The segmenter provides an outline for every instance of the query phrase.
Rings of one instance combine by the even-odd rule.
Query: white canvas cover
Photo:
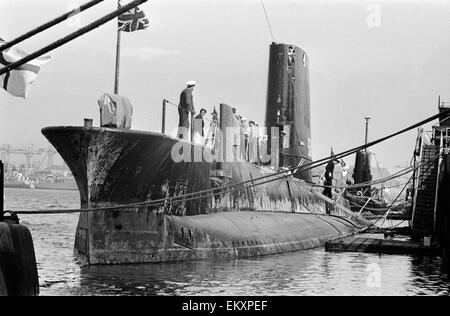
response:
[[[129,129],[131,128],[133,109],[132,105],[129,99],[123,96],[109,93],[105,93],[99,98],[98,102],[100,109],[100,127],[113,127],[123,129]]]

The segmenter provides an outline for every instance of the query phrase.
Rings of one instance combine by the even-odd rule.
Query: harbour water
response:
[[[80,267],[72,256],[75,231],[79,214],[64,214],[62,215],[21,215],[21,223],[29,228],[33,236],[38,266],[41,295],[449,295],[450,285],[450,265],[448,260],[440,257],[424,257],[401,255],[380,255],[360,253],[327,253],[323,248],[279,255],[248,259],[228,260],[198,261],[164,264]],[[77,191],[65,191],[18,189],[7,189],[5,191],[5,209],[17,210],[54,209],[79,207],[79,196]]]

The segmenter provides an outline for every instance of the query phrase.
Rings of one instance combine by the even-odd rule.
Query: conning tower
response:
[[[362,183],[366,183],[372,181],[371,166],[371,153],[366,149],[363,151],[359,151],[356,153],[355,164],[353,175],[354,183],[357,184]],[[361,191],[365,196],[370,196],[371,185],[367,185],[356,189],[356,191]],[[370,117],[365,118],[366,123],[365,136],[365,144],[368,145],[368,125]]]
[[[278,126],[282,135],[280,143],[280,152],[279,167],[293,167],[310,162],[312,158],[311,147],[310,93],[309,74],[309,59],[305,51],[295,45],[272,43],[270,47],[266,112],[266,123],[270,142],[271,138],[270,131],[271,127]],[[304,171],[296,174],[296,177],[306,180],[311,180],[311,171]]]

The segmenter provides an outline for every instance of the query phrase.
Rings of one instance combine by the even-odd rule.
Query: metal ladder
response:
[[[434,232],[435,210],[438,174],[438,162],[435,158],[439,151],[439,147],[435,145],[423,145],[421,152],[421,165],[419,171],[413,210],[412,225],[413,230],[419,235],[428,236]]]

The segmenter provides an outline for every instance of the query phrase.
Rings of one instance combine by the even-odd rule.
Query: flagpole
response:
[[[118,28],[117,31],[117,38],[116,53],[116,57],[115,76],[115,81],[114,92],[115,94],[119,94],[119,79],[120,59],[120,48],[121,36],[121,32]],[[118,0],[118,7],[120,10],[120,0]]]
[[[148,1],[149,0],[134,0],[134,1],[125,6],[118,10],[112,12],[72,33],[38,50],[15,62],[13,62],[2,68],[0,68],[0,76],[15,69],[53,50],[62,46],[104,24],[116,18],[120,15],[139,5]]]
[[[116,58],[115,77],[115,83],[114,92],[115,94],[119,94],[119,77],[120,59],[120,46],[121,36],[121,32],[122,31],[118,30],[117,35]]]

